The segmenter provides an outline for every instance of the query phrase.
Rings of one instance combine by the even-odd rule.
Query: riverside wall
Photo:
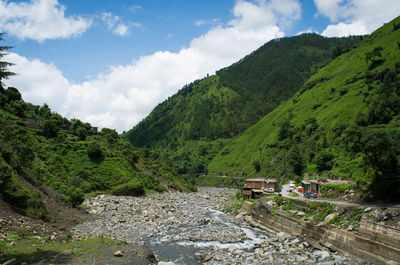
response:
[[[358,232],[351,232],[331,226],[326,226],[310,221],[304,221],[303,219],[294,217],[282,211],[278,211],[274,213],[267,212],[265,207],[258,205],[251,210],[252,217],[254,221],[253,225],[270,230],[278,232],[285,232],[290,234],[304,237],[309,243],[319,248],[328,248],[334,250],[340,250],[356,256],[363,260],[377,264],[400,264],[400,230],[392,228],[367,222],[361,222]]]

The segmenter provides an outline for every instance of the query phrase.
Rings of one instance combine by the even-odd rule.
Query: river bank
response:
[[[209,264],[355,264],[358,263],[342,253],[316,249],[309,245],[303,238],[290,236],[284,233],[271,233],[252,227],[245,222],[243,218],[236,218],[224,212],[235,192],[234,190],[211,188],[201,188],[197,193],[171,193],[153,194],[143,197],[119,197],[103,195],[87,199],[83,204],[93,216],[93,220],[75,226],[72,230],[74,238],[83,238],[95,236],[111,237],[131,244],[144,243],[151,249],[159,260],[169,261],[178,264],[201,264],[205,262]]]

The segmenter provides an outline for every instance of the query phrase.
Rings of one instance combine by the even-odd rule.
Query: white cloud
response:
[[[20,75],[7,80],[7,85],[17,87],[22,93],[25,99],[36,104],[48,103],[54,110],[70,118],[76,118],[90,122],[95,126],[115,128],[119,131],[128,130],[146,116],[156,105],[175,93],[186,84],[233,63],[273,38],[285,36],[279,25],[287,24],[300,16],[300,6],[293,0],[285,0],[286,3],[292,3],[287,9],[277,8],[277,0],[270,1],[260,1],[255,4],[244,1],[238,1],[235,5],[233,11],[233,19],[225,26],[221,25],[215,26],[205,34],[192,40],[189,46],[176,53],[165,51],[142,57],[128,65],[112,67],[108,73],[98,75],[82,83],[76,84],[71,84],[55,66],[45,64],[36,59],[31,60],[15,54],[10,54],[7,60],[16,64],[12,69]],[[108,22],[112,31],[119,21],[111,14],[105,14],[103,19]],[[35,84],[30,81],[38,79]]]
[[[327,26],[321,35],[330,36],[342,36],[366,34],[370,33],[387,22],[388,22],[396,17],[400,14],[400,1],[396,0],[384,0],[386,1],[378,0],[313,0],[318,10],[318,15],[323,15],[328,17],[333,24]]]
[[[109,31],[110,31],[114,34],[120,36],[125,36],[129,35],[129,26],[132,26],[138,29],[139,29],[143,30],[143,26],[141,23],[133,22],[128,23],[128,24],[124,23],[120,17],[109,12],[104,12],[101,17],[102,21],[106,24]]]
[[[107,26],[109,31],[112,31],[113,34],[121,36],[126,36],[129,34],[129,30],[128,26],[124,23],[122,22],[120,17],[112,14],[113,13],[108,12],[104,12],[106,13],[103,13],[101,18],[103,21]]]
[[[27,39],[32,39],[41,42],[47,39],[52,39],[67,38],[79,36],[89,28],[92,24],[91,19],[86,19],[82,17],[78,16],[65,17],[64,13],[66,9],[64,6],[59,4],[57,0],[32,0],[29,2],[21,2],[17,3],[0,0],[0,31],[6,32],[11,35],[23,40]]]

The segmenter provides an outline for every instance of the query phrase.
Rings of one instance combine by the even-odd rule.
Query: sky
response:
[[[112,128],[120,132],[129,130],[148,115],[154,107],[174,94],[185,85],[232,64],[274,38],[288,37],[308,32],[313,32],[329,37],[369,34],[387,22],[400,15],[400,0],[206,0],[198,1],[176,0],[35,0],[13,1],[0,0],[0,32],[4,32],[4,40],[0,44],[14,46],[3,60],[14,63],[10,70],[18,74],[3,82],[8,86],[16,87],[22,94],[24,100],[37,105],[48,104],[52,110],[70,119],[77,118],[94,126]]]

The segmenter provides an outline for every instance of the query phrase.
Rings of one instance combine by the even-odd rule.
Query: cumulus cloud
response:
[[[148,56],[144,56],[128,65],[119,65],[111,67],[108,73],[100,74],[84,82],[76,84],[71,84],[55,66],[46,64],[36,59],[28,59],[16,54],[10,54],[7,60],[16,64],[11,70],[21,74],[6,81],[7,85],[14,86],[20,89],[25,99],[36,104],[48,103],[54,110],[70,118],[77,118],[90,122],[95,126],[115,128],[120,131],[129,129],[150,113],[156,105],[175,93],[184,85],[209,73],[213,74],[217,69],[230,65],[271,39],[284,36],[284,32],[278,25],[290,24],[292,20],[300,17],[300,5],[295,0],[283,0],[290,6],[283,8],[276,4],[283,1],[272,0],[253,3],[245,1],[237,1],[233,9],[233,19],[225,25],[218,25],[212,28],[206,33],[192,40],[188,46],[175,53],[166,51],[160,51]],[[104,16],[114,30],[119,21],[111,14]],[[30,83],[31,79],[35,80],[35,75],[38,75],[36,83]]]
[[[317,15],[323,15],[328,17],[333,24],[328,25],[321,35],[330,36],[339,36],[358,35],[371,33],[374,30],[383,25],[383,23],[388,22],[396,17],[400,14],[400,1],[396,0],[387,0],[383,1],[379,0],[313,0],[318,10]]]
[[[41,42],[47,39],[52,39],[67,38],[79,36],[89,28],[92,24],[91,19],[87,19],[79,16],[74,16],[66,17],[64,13],[66,9],[65,6],[59,4],[57,0],[33,0],[29,2],[9,2],[0,0],[0,31],[6,32],[11,35],[23,40],[28,38]]]

